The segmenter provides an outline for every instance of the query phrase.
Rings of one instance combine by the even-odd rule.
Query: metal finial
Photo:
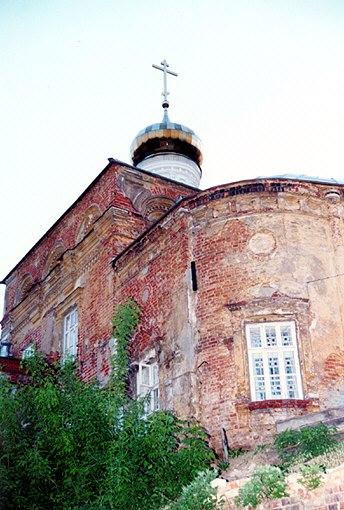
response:
[[[169,103],[167,97],[170,94],[167,90],[167,73],[172,75],[174,76],[178,76],[178,74],[174,72],[167,69],[169,66],[165,59],[161,63],[162,67],[158,66],[154,64],[151,66],[159,70],[163,71],[164,75],[164,90],[162,93],[164,99],[162,103],[162,107],[164,108],[164,118],[166,115],[168,119],[168,117],[167,110],[169,106]]]

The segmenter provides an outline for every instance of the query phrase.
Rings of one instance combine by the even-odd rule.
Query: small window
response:
[[[23,360],[26,359],[33,357],[35,354],[35,345],[32,343],[23,350],[22,354],[22,358]]]
[[[246,326],[246,333],[248,349],[251,395],[253,401],[258,401],[274,399],[299,399],[303,398],[301,382],[300,368],[297,347],[295,325],[293,322],[277,322],[275,323],[268,323],[250,324]]]
[[[75,359],[77,355],[78,337],[78,313],[77,308],[75,308],[67,314],[64,318],[63,344],[63,355],[64,359],[69,359],[67,358]]]
[[[148,402],[146,402],[145,407],[145,411],[146,415],[148,415],[155,411],[159,409],[159,388],[158,365],[156,362],[148,364],[140,362],[138,366],[137,379],[137,396],[142,397],[149,396]]]
[[[8,334],[0,340],[0,357],[10,357],[11,345]]]

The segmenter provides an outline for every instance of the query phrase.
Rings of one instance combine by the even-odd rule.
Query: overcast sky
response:
[[[0,281],[107,164],[109,156],[129,163],[129,147],[137,132],[147,125],[162,120],[162,73],[151,67],[165,58],[179,77],[169,77],[170,119],[191,127],[204,141],[204,155],[202,188],[261,175],[293,173],[344,180],[344,0],[156,0],[0,0],[0,168],[1,174],[0,223]]]

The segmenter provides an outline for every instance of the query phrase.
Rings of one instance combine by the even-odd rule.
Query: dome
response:
[[[165,110],[163,121],[159,123],[152,124],[141,130],[137,135],[133,141],[130,148],[130,154],[134,165],[152,172],[193,186],[198,187],[201,175],[202,151],[202,143],[199,137],[189,128],[181,124],[175,123],[170,121]]]

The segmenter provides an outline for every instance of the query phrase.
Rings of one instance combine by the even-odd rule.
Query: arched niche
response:
[[[34,281],[33,277],[30,273],[26,273],[21,280],[18,286],[15,294],[14,303],[15,306],[25,299],[34,283]]]
[[[93,227],[94,222],[100,217],[101,213],[100,207],[96,204],[92,204],[86,211],[77,233],[76,238],[76,243],[79,243],[90,231]]]
[[[43,272],[44,272],[44,276],[48,275],[51,271],[59,262],[62,256],[65,251],[65,249],[64,245],[62,241],[58,241],[54,245],[46,259]]]

